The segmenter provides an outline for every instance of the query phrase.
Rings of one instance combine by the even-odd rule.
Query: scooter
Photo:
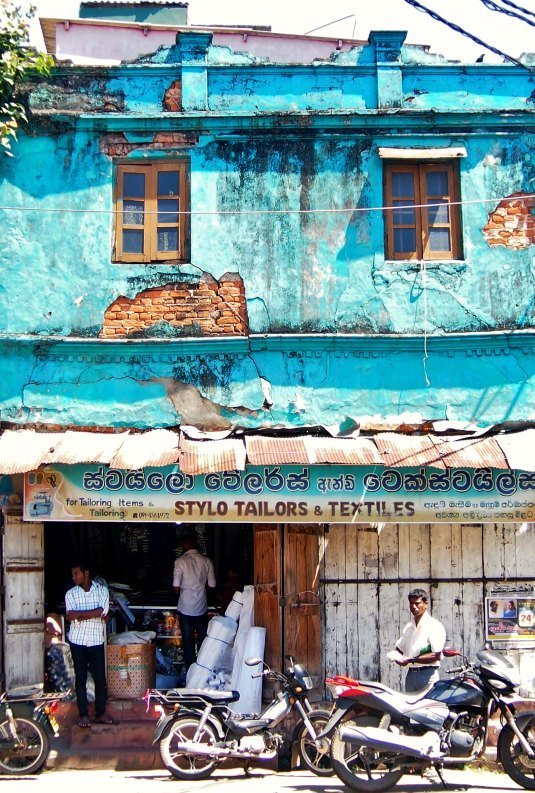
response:
[[[37,773],[44,766],[50,750],[50,736],[56,737],[59,733],[59,726],[55,714],[58,709],[58,701],[69,696],[69,691],[63,692],[43,693],[43,683],[14,688],[0,695],[0,774],[11,775],[25,775]]]
[[[233,712],[228,706],[239,699],[240,692],[198,689],[172,689],[166,692],[155,689],[148,690],[145,699],[148,709],[153,700],[157,703],[156,711],[159,716],[153,743],[158,743],[163,762],[173,776],[180,779],[195,780],[208,778],[220,763],[228,759],[242,760],[247,768],[253,762],[268,761],[276,757],[284,738],[275,729],[294,708],[300,716],[293,733],[292,743],[296,746],[303,767],[320,776],[331,776],[333,773],[329,756],[329,741],[317,737],[329,721],[330,711],[312,708],[307,695],[313,684],[306,668],[289,657],[290,665],[285,673],[275,672],[259,658],[245,660],[246,666],[263,668],[253,676],[277,681],[282,689],[260,715],[241,715]]]
[[[330,754],[334,772],[349,788],[366,793],[378,793],[391,789],[405,773],[424,772],[433,765],[442,780],[441,770],[444,766],[473,762],[481,756],[487,745],[489,719],[496,712],[501,713],[502,727],[498,739],[497,756],[509,776],[523,788],[535,790],[535,710],[516,712],[514,695],[519,685],[517,670],[511,662],[496,651],[484,649],[476,653],[478,662],[471,664],[465,660],[459,668],[446,670],[454,679],[437,681],[424,695],[404,695],[376,682],[341,683],[338,697],[331,718],[322,735],[331,738]],[[448,651],[447,655],[460,655],[455,651]]]

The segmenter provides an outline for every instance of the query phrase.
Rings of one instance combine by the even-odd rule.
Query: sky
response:
[[[430,44],[431,50],[451,58],[472,62],[487,51],[480,45],[474,43],[401,0],[330,0],[326,4],[314,3],[309,0],[189,0],[189,24],[219,24],[270,25],[275,32],[303,34],[324,25],[317,35],[367,40],[370,30],[408,30],[407,43]],[[525,22],[488,9],[481,0],[418,0],[424,5],[502,51],[515,57],[524,52],[535,52],[535,0],[514,0],[515,4],[534,14],[525,16],[533,22],[533,27]],[[75,18],[78,14],[79,0],[35,0],[39,16]],[[484,57],[487,62],[500,62],[501,59],[489,53]],[[36,47],[40,38],[37,30],[35,36]],[[502,6],[507,7],[503,0],[499,0]]]

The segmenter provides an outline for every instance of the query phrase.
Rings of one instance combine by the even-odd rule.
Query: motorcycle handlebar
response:
[[[467,670],[468,667],[464,666],[459,666],[461,667],[454,667],[443,671],[447,674],[458,674],[463,672]]]

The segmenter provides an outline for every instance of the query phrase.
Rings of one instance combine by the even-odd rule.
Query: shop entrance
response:
[[[153,604],[176,609],[176,598],[172,585],[174,559],[182,554],[182,537],[185,524],[133,523],[45,523],[45,603],[48,611],[61,610],[66,590],[71,587],[70,566],[75,559],[88,560],[94,567],[93,573],[104,578],[108,584],[113,583],[130,589],[134,604]],[[253,528],[249,525],[198,524],[196,528],[199,550],[213,560],[217,583],[215,595],[209,605],[213,611],[224,612],[235,591],[253,583]]]
[[[284,667],[286,654],[306,665],[310,673],[319,680],[321,673],[320,650],[319,551],[318,526],[270,524],[197,524],[199,550],[213,559],[217,582],[216,597],[209,605],[214,612],[224,613],[235,591],[249,584],[255,585],[255,624],[266,627],[265,661],[277,669]],[[128,596],[132,598],[137,629],[159,629],[160,622],[149,621],[176,610],[176,597],[172,588],[173,560],[182,553],[181,537],[185,524],[156,524],[78,523],[45,523],[45,600],[47,612],[63,612],[65,591],[71,587],[70,566],[75,558],[90,559],[96,575],[101,575],[107,582],[129,587]],[[144,605],[153,607],[150,616],[138,609]]]

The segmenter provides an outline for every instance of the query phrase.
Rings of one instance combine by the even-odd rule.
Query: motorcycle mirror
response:
[[[442,655],[447,658],[452,657],[460,656],[461,655],[460,651],[459,651],[452,647],[445,647],[442,652]]]
[[[244,661],[244,663],[248,666],[253,667],[263,663],[263,660],[259,658],[250,658]]]

